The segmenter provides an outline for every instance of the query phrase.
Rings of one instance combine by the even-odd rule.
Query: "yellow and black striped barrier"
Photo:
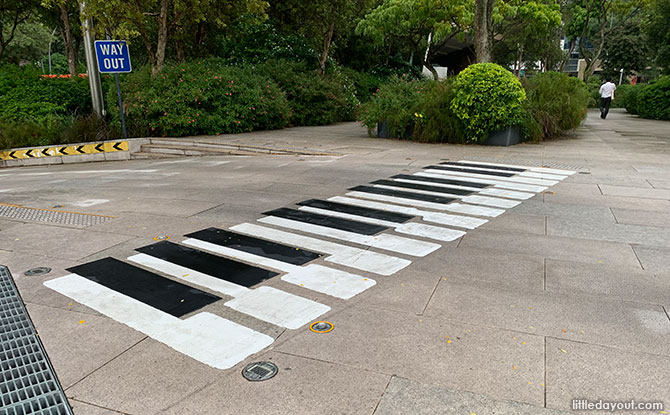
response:
[[[34,148],[18,149],[13,149],[4,151],[0,151],[0,160],[15,160],[36,158],[47,157],[92,154],[110,152],[129,151],[128,141],[119,141],[117,142],[109,142],[85,144]]]

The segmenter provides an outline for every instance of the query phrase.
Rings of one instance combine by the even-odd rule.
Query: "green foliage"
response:
[[[622,67],[626,76],[638,73],[645,68],[651,63],[649,57],[650,53],[647,40],[641,28],[642,24],[642,19],[631,19],[615,27],[605,39],[605,52],[602,60],[603,74],[618,79]]]
[[[639,92],[637,97],[636,108],[640,117],[645,118],[670,121],[670,76],[664,76],[644,86]]]
[[[670,27],[670,0],[651,0],[651,8],[646,29],[646,33],[655,63],[659,66],[664,68],[666,73],[670,73],[670,30],[667,29]]]
[[[639,85],[632,85],[626,90],[624,99],[625,103],[625,107],[627,111],[631,114],[636,115],[638,114],[638,100],[639,94],[645,85],[637,84]]]
[[[587,109],[590,99],[589,90],[583,81],[563,73],[547,72],[535,76],[526,82],[527,110],[540,127],[543,138],[547,139],[559,137],[564,131],[576,128],[586,116]],[[537,132],[532,131],[535,127],[531,120],[526,120],[524,124],[529,131],[529,134],[533,139],[533,135],[537,136]]]
[[[416,140],[423,142],[442,143],[446,142],[451,143],[465,143],[465,135],[461,121],[456,117],[451,108],[451,103],[455,94],[452,78],[441,81],[430,81],[426,83],[426,86],[414,108],[415,121],[414,125],[413,136]]]
[[[511,72],[497,64],[481,63],[469,66],[457,76],[454,86],[456,92],[451,104],[451,109],[464,125],[467,140],[475,143],[482,142],[487,138],[488,134],[508,127],[521,125],[523,120],[523,104],[526,97],[523,87],[519,81]]]
[[[270,60],[276,60],[280,59],[298,62],[305,62],[315,67],[318,60],[317,54],[304,37],[293,33],[280,33],[273,24],[254,21],[243,19],[232,27],[232,35],[221,39],[215,54],[227,60],[232,64],[239,64],[260,63]]]
[[[122,88],[124,96],[124,108],[130,136],[183,136],[203,134],[236,133],[262,129],[275,129],[284,127],[288,122],[290,110],[285,94],[271,79],[248,68],[226,66],[216,59],[165,67],[159,75],[152,77],[148,68],[142,68],[125,77]],[[106,100],[116,128],[119,124],[118,105],[112,109],[112,103],[117,103],[115,88],[110,86]]]
[[[91,106],[88,82],[85,78],[66,79],[58,78],[51,79],[40,77],[32,70],[19,70],[11,74],[4,74],[0,76],[0,121],[30,121],[43,125],[51,116],[59,118],[75,114],[82,114],[89,113]]]
[[[406,129],[415,120],[414,109],[419,103],[421,95],[428,85],[428,81],[407,80],[400,77],[394,76],[387,82],[381,85],[379,89],[375,92],[369,102],[363,105],[359,115],[359,119],[368,129],[370,134],[379,122],[387,122],[391,137],[403,137]]]
[[[335,122],[353,120],[353,114],[359,102],[356,97],[353,83],[338,68],[334,68],[329,72],[322,76],[305,64],[286,61],[270,61],[265,64],[257,65],[254,70],[274,80],[285,93],[290,106],[290,125],[296,126],[307,125],[324,125]]]

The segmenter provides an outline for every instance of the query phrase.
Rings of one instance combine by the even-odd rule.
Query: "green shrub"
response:
[[[520,82],[511,72],[499,65],[488,63],[471,65],[458,75],[454,84],[455,94],[451,104],[451,108],[455,115],[463,123],[468,141],[475,142],[482,142],[487,138],[488,134],[511,126],[520,126],[523,122],[523,105],[525,98],[525,92]]]
[[[43,78],[30,73],[26,73],[11,80],[3,80],[0,84],[0,121],[23,121],[41,124],[45,123],[52,117],[64,117],[73,115],[91,113],[91,101],[88,80],[84,78],[67,79],[59,78]]]
[[[663,76],[648,84],[641,89],[637,98],[636,108],[640,117],[659,120],[670,120],[670,76]]]
[[[455,143],[465,143],[465,135],[461,121],[455,115],[451,108],[451,102],[455,93],[453,86],[454,80],[450,78],[442,81],[426,81],[424,90],[416,104],[413,108],[415,119],[413,133],[413,137],[417,140],[423,142],[444,143],[442,142]]]
[[[224,66],[220,60],[207,60],[165,67],[161,73],[152,78],[149,67],[142,68],[125,77],[122,89],[124,96],[124,109],[130,136],[183,136],[205,134],[236,133],[262,129],[275,129],[284,127],[289,120],[290,110],[285,94],[271,79],[248,68]],[[120,120],[115,87],[110,87],[107,96],[107,103],[113,118],[113,127],[118,129]]]
[[[563,73],[547,72],[536,75],[526,82],[526,90],[527,102],[526,107],[530,114],[540,126],[543,139],[559,137],[563,131],[573,129],[578,126],[586,116],[587,108],[591,97],[586,84],[580,80]],[[531,131],[534,127],[528,118],[523,124],[529,131],[527,132],[534,140],[538,134]]]
[[[638,114],[638,100],[639,94],[642,89],[645,85],[641,84],[631,85],[626,91],[624,101],[625,99],[625,107],[627,111],[631,114],[636,115]]]
[[[408,126],[412,124],[415,118],[414,111],[420,101],[421,95],[428,85],[428,81],[418,81],[414,80],[410,81],[396,76],[393,76],[374,93],[370,101],[362,106],[359,116],[360,121],[367,127],[370,135],[379,122],[386,122],[392,137],[403,137]]]
[[[304,63],[281,60],[279,61],[272,61],[255,66],[255,71],[274,80],[285,93],[291,109],[290,114],[290,126],[324,125],[341,121],[349,121],[354,119],[354,112],[359,102],[355,95],[353,83],[341,72],[334,70],[322,76],[308,65]]]
[[[368,101],[380,86],[388,78],[369,73],[357,71],[351,68],[341,67],[340,70],[353,84],[355,97],[361,102],[365,102]]]

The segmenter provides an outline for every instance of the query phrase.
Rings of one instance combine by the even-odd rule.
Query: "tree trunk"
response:
[[[322,75],[325,73],[326,63],[332,42],[332,38],[334,33],[335,26],[335,22],[333,21],[330,26],[326,35],[324,39],[322,53],[321,57],[319,61],[319,74]]]
[[[492,19],[494,0],[475,0],[474,33],[474,43],[478,63],[491,62],[491,48],[493,33],[493,26]]]
[[[523,60],[524,46],[525,45],[521,45],[520,47],[518,61],[518,69],[516,74],[518,79],[519,78],[521,77],[521,68]]]
[[[67,8],[65,4],[60,4],[60,18],[63,24],[62,28],[62,32],[65,44],[67,58],[69,70],[71,77],[77,77],[77,59],[73,36],[71,29],[70,20]]]
[[[176,42],[176,47],[177,59],[179,63],[183,63],[185,60],[185,58],[184,43],[182,39],[177,39]]]
[[[161,71],[165,60],[165,54],[168,36],[168,12],[170,0],[161,0],[160,14],[158,20],[158,35],[157,46],[155,54],[155,60],[152,64],[152,75],[155,75]]]

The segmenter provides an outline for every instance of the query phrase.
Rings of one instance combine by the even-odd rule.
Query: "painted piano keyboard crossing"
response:
[[[411,175],[401,174],[351,188],[346,194],[331,197],[326,200],[311,199],[263,213],[257,224],[243,223],[224,229],[210,228],[189,234],[179,243],[163,241],[136,249],[137,253],[123,260],[108,258],[70,268],[71,275],[47,281],[44,285],[139,331],[198,361],[219,369],[230,368],[272,344],[274,338],[202,309],[219,301],[232,310],[285,329],[298,329],[328,312],[330,306],[263,284],[267,280],[277,277],[283,282],[342,300],[347,300],[374,286],[378,278],[389,277],[440,248],[442,243],[455,240],[571,175],[573,171],[461,160],[431,165]],[[317,260],[345,267],[346,271],[315,263]]]

